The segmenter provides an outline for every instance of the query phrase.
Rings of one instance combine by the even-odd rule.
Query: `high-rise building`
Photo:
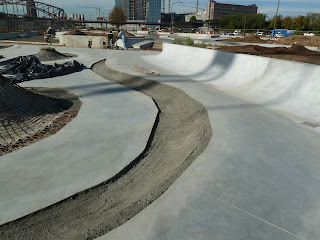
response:
[[[157,23],[160,21],[161,17],[161,0],[115,0],[115,5],[122,8],[127,18],[127,20],[144,21],[151,23]]]
[[[249,5],[244,5],[226,4],[218,3],[214,0],[209,0],[207,6],[207,19],[220,19],[224,16],[232,14],[249,13],[257,14],[257,10],[258,8],[255,4]]]

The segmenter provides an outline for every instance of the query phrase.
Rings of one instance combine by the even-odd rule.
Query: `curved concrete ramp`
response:
[[[31,92],[12,83],[4,77],[0,76],[0,104],[1,108],[0,115],[0,156],[44,138],[57,132],[76,116],[81,105],[79,100],[77,107],[70,109],[73,104],[71,101],[60,99],[56,99],[48,97]],[[67,93],[63,93],[64,97],[68,95]],[[39,89],[34,89],[34,91],[39,91]],[[73,99],[78,99],[74,95]]]
[[[203,151],[207,146],[212,135],[212,131],[207,112],[204,106],[190,97],[181,90],[161,83],[117,72],[106,67],[104,60],[93,66],[92,70],[108,79],[143,93],[153,98],[159,109],[157,118],[146,147],[144,151],[126,167],[115,176],[105,182],[79,193],[46,208],[24,217],[0,226],[0,234],[2,239],[93,239],[100,236],[117,227],[131,218],[159,197],[168,189],[181,174]]]
[[[280,60],[243,54],[238,54],[179,45],[164,43],[163,49],[162,53],[157,56],[148,56],[144,58],[150,62],[184,76],[188,76],[195,80],[216,86],[223,90],[231,91],[250,99],[250,100],[271,108],[296,115],[308,119],[315,121],[320,121],[320,110],[319,105],[320,97],[319,93],[320,87],[320,66],[316,65]]]

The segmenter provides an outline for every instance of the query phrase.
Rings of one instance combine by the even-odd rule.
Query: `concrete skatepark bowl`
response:
[[[88,110],[103,101],[93,118],[99,118],[98,114],[108,108],[113,109],[98,123],[80,125],[88,127],[94,125],[91,131],[98,127],[99,131],[86,140],[86,152],[92,153],[77,170],[90,169],[82,172],[81,178],[76,178],[76,171],[68,178],[62,178],[62,169],[58,168],[59,181],[50,180],[49,191],[41,189],[40,195],[33,188],[33,184],[40,188],[42,184],[31,183],[27,193],[14,186],[22,183],[13,177],[10,185],[6,184],[6,171],[15,173],[16,166],[7,167],[9,161],[8,157],[17,158],[20,152],[34,154],[38,152],[29,146],[4,156],[0,163],[0,200],[0,208],[9,220],[2,220],[0,228],[1,237],[5,239],[37,238],[42,239],[94,239],[105,240],[124,239],[155,240],[172,239],[225,239],[236,240],[279,239],[283,240],[302,239],[317,240],[319,235],[320,163],[320,137],[317,125],[319,110],[316,104],[317,82],[319,67],[308,64],[301,64],[256,57],[165,44],[163,53],[81,49],[61,48],[61,52],[77,53],[79,61],[93,69],[49,80],[26,82],[20,85],[30,87],[51,85],[76,92],[83,104],[78,116],[66,126],[66,130],[49,142],[57,154],[42,165],[50,165],[53,171],[60,166],[53,166],[50,162],[63,158],[59,163],[71,171],[82,158],[83,152],[73,162],[64,154],[68,149],[60,150],[53,146],[56,141],[80,128],[77,122],[82,119],[87,123],[91,116]],[[122,142],[106,150],[108,146],[117,141],[126,129],[125,125],[120,126],[111,139],[104,141],[112,131],[100,131],[100,124],[109,125],[110,119],[106,116],[122,110],[126,112],[134,108],[138,110],[149,103],[146,98],[142,98],[141,105],[129,105],[137,99],[122,85],[141,92],[152,98],[158,109],[143,148],[121,167],[110,173],[105,173],[114,166],[115,162],[99,167],[90,168],[96,158],[103,156],[100,161],[107,163],[113,149],[135,145],[140,136],[126,145]],[[63,195],[50,189],[61,182],[60,188],[70,189],[69,181],[91,182]],[[35,202],[44,195],[54,197],[54,202],[48,201],[31,208],[25,202],[35,195]],[[2,204],[4,195],[10,192],[23,200],[16,205]],[[161,75],[145,75],[131,68],[133,64],[157,72]],[[111,129],[126,116],[134,120],[133,114],[116,116]],[[71,149],[82,150],[73,145],[80,137],[64,142]],[[11,210],[21,206],[30,210],[20,213]],[[115,108],[111,107],[127,95],[131,96]],[[313,128],[303,124],[306,120],[315,123]],[[279,75],[281,67],[292,71]],[[93,147],[102,142],[102,151]],[[308,79],[303,78],[303,72],[309,72]],[[116,155],[116,163],[125,156]],[[38,178],[33,171],[28,178]],[[95,181],[91,179],[100,173],[101,177]],[[193,61],[201,51],[197,64]],[[20,176],[28,173],[20,169]],[[182,57],[178,62],[174,56]],[[99,140],[90,145],[99,136]],[[106,87],[113,89],[100,89]]]

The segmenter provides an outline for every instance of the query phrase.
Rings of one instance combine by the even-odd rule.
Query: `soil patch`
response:
[[[320,47],[320,36],[292,36],[281,38],[277,40],[264,40],[259,37],[255,35],[249,35],[242,38],[241,37],[237,37],[232,39],[225,40],[223,41],[230,42],[237,42],[258,43],[263,43],[267,44],[269,43],[287,45],[292,45],[296,44],[296,45]]]
[[[224,41],[231,42],[239,42],[256,43],[266,43],[270,42],[269,40],[265,40],[259,39],[261,38],[255,35],[248,35],[246,36],[242,38],[243,37],[238,37],[226,40],[222,40]]]
[[[66,199],[39,211],[0,226],[1,239],[93,239],[103,235],[127,221],[162,195],[184,171],[203,151],[207,147],[212,135],[212,130],[207,111],[203,105],[190,97],[181,90],[165,84],[135,76],[118,72],[107,68],[103,60],[91,67],[93,71],[105,78],[145,94],[153,98],[159,110],[155,123],[144,151],[126,167],[115,176],[108,180],[98,185],[74,195]]]
[[[67,33],[64,35],[75,35],[92,36],[107,36],[109,33],[109,31],[103,32],[86,31],[82,31],[77,29],[72,29],[74,30],[71,30]],[[127,37],[128,37],[135,36],[129,32],[125,31],[124,32]],[[112,33],[114,34],[112,35],[117,36],[119,33],[119,31],[116,31]]]
[[[315,64],[320,65],[320,52],[316,51],[312,51],[300,45],[294,45],[290,48],[282,47],[265,47],[254,45],[248,45],[244,46],[222,46],[216,49],[219,50],[230,52],[250,54],[255,55],[274,58],[293,61]]]
[[[68,32],[64,34],[66,35],[87,35],[85,33],[77,29],[73,29]]]
[[[305,46],[311,46],[320,47],[320,36],[288,36],[290,37],[281,38],[276,41],[274,41],[274,43],[286,45],[291,45],[295,44]]]
[[[41,48],[39,52],[35,55],[40,61],[52,61],[77,57],[77,55],[73,54],[65,53],[61,53],[57,51],[53,48],[47,47],[49,48]]]

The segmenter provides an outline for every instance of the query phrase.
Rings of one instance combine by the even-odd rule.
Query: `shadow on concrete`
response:
[[[207,82],[214,81],[222,77],[230,68],[235,58],[235,54],[234,53],[230,53],[218,51],[217,52],[211,62],[207,64],[207,67],[200,71],[189,75],[187,76],[191,78],[207,75],[210,70],[211,72],[214,68],[215,69],[217,70],[217,74],[211,78],[207,80],[201,80],[198,82]],[[175,77],[179,75],[177,75],[160,75],[163,77]]]

